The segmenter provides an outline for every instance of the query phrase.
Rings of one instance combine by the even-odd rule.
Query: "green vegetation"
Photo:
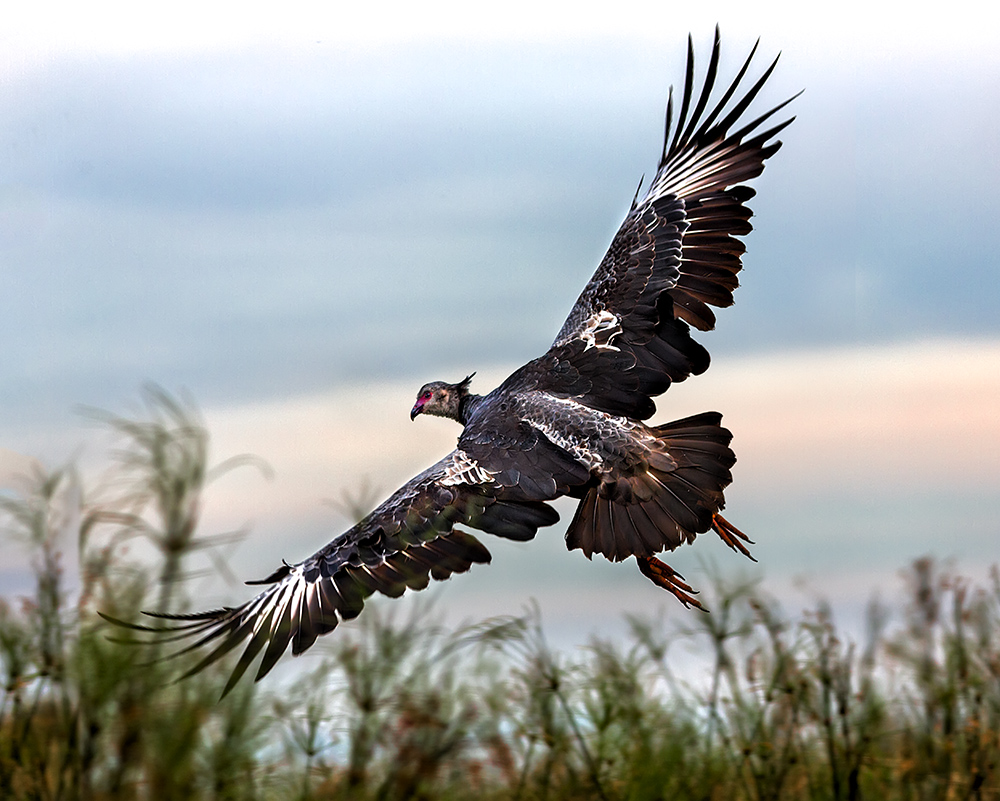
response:
[[[102,416],[123,441],[107,480],[91,492],[72,468],[30,476],[19,494],[0,495],[5,553],[21,547],[29,554],[36,586],[29,597],[0,601],[0,799],[399,799],[403,798],[552,799],[997,799],[1000,793],[1000,577],[995,569],[989,587],[974,587],[924,559],[907,570],[909,590],[889,629],[890,609],[871,604],[868,637],[858,646],[839,637],[827,606],[793,622],[753,584],[716,583],[708,615],[677,611],[687,630],[640,618],[628,619],[624,645],[598,638],[572,659],[547,647],[537,610],[452,631],[429,624],[425,607],[399,622],[383,614],[397,603],[374,604],[358,622],[325,639],[313,671],[291,683],[277,675],[260,687],[245,683],[219,703],[227,675],[225,664],[175,683],[186,663],[115,641],[132,636],[101,621],[95,610],[134,620],[140,608],[187,609],[183,579],[194,551],[210,553],[223,539],[200,538],[197,518],[206,486],[219,472],[256,462],[245,456],[208,468],[208,436],[190,407],[151,390],[144,421]],[[671,665],[702,660],[704,681],[692,687],[679,679]],[[126,549],[139,538],[153,546],[155,565],[138,565]],[[77,548],[80,571],[68,580],[61,565],[68,548]],[[693,657],[685,648],[693,640],[708,657]]]

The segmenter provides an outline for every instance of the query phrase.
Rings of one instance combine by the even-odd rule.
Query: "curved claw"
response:
[[[691,594],[698,594],[695,590],[683,580],[683,576],[662,561],[653,557],[637,557],[636,558],[640,572],[658,586],[669,591],[687,608],[696,608],[702,611],[709,611]]]
[[[749,537],[730,523],[720,515],[716,513],[712,516],[711,528],[718,534],[725,544],[735,551],[741,553],[756,563],[757,561],[743,543],[756,544]]]

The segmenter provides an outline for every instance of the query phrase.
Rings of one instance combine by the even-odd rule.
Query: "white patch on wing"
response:
[[[471,458],[462,449],[456,449],[444,466],[445,476],[438,482],[444,486],[452,486],[462,484],[474,485],[491,483],[497,471],[491,471],[484,468],[475,460]]]
[[[588,442],[571,439],[566,432],[556,425],[554,420],[550,420],[541,415],[533,415],[526,418],[529,424],[544,435],[554,444],[570,453],[591,470],[603,465],[603,457],[589,446]],[[570,398],[559,398],[543,392],[546,406],[550,408],[556,405],[572,408],[576,414],[582,417],[600,417],[614,424],[620,424],[629,422],[624,418],[619,418],[595,410]]]
[[[563,433],[542,421],[536,420],[529,420],[530,425],[543,434],[555,445],[570,453],[590,470],[603,465],[603,460],[600,455],[588,449],[581,444],[572,441],[563,435]]]
[[[580,334],[580,338],[584,340],[587,348],[596,347],[608,350],[619,351],[619,349],[609,344],[615,335],[621,333],[620,320],[614,313],[606,310],[600,310],[588,319],[584,328]]]

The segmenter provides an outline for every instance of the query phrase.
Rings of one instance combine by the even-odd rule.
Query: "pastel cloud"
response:
[[[705,375],[675,387],[661,399],[658,421],[712,408],[724,411],[739,457],[728,513],[754,535],[769,589],[787,597],[794,595],[797,577],[805,576],[811,592],[828,594],[857,611],[870,590],[890,582],[898,569],[925,552],[962,557],[961,563],[977,570],[1000,557],[1000,547],[991,547],[986,511],[1000,511],[1000,424],[995,417],[1000,388],[1000,341],[941,340],[904,344],[721,359]],[[252,450],[274,466],[277,479],[268,485],[255,475],[227,478],[212,489],[205,525],[222,530],[251,517],[257,522],[233,564],[250,578],[267,572],[281,559],[301,559],[348,525],[346,519],[320,500],[357,490],[365,478],[385,495],[454,446],[458,429],[448,421],[407,419],[416,385],[395,382],[352,386],[289,401],[208,409],[205,416],[219,457]],[[475,580],[460,576],[440,590],[446,606],[472,614],[517,613],[529,597],[538,597],[547,616],[575,636],[605,625],[618,628],[622,611],[658,608],[664,599],[629,565],[613,565],[567,553],[554,529],[523,546],[490,539],[495,565],[477,570]],[[731,571],[750,568],[711,537],[671,556],[679,569],[698,572],[699,555]],[[501,370],[475,379],[481,392],[503,378]],[[565,520],[572,514],[572,502],[558,505]],[[934,530],[951,520],[948,531]]]

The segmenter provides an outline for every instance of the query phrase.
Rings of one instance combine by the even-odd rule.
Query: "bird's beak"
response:
[[[418,400],[411,410],[410,415],[411,421],[415,419],[417,415],[421,413],[424,404]]]

